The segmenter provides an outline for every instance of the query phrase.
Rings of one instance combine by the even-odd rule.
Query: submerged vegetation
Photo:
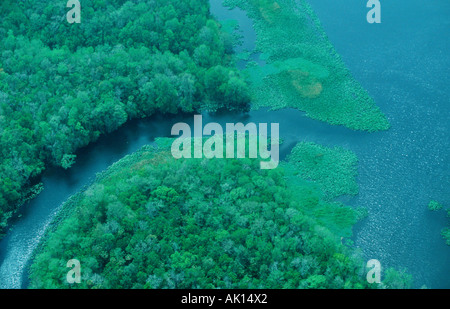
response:
[[[434,200],[431,200],[428,205],[428,209],[431,211],[439,211],[444,209],[444,206],[440,203]],[[450,227],[446,226],[448,227],[443,228],[441,232],[441,234],[444,239],[446,243],[446,244],[450,246]],[[450,219],[450,209],[445,209],[445,210],[447,214],[447,218]]]
[[[450,246],[450,227],[448,227],[444,228],[441,232],[442,237],[443,237],[446,242],[446,244]],[[450,217],[450,212],[448,215],[449,219]]]
[[[292,151],[288,158],[288,164],[295,165],[289,169],[297,172],[302,179],[307,179],[312,181],[319,185],[322,192],[324,192],[327,198],[334,198],[343,195],[356,195],[358,192],[358,187],[356,182],[357,170],[357,165],[358,161],[356,155],[351,151],[338,147],[332,149],[312,143],[303,142],[298,144]]]
[[[231,7],[237,6],[245,10],[254,23],[257,36],[257,47],[255,52],[262,53],[260,57],[266,61],[265,65],[249,65],[247,71],[251,84],[252,108],[267,107],[278,109],[290,107],[305,111],[309,117],[337,125],[342,125],[355,130],[375,131],[389,129],[389,123],[384,115],[375,104],[373,99],[369,95],[351,75],[327,38],[317,18],[306,1],[282,0],[226,0],[227,5]]]
[[[76,160],[75,151],[98,138],[101,134],[110,133],[132,118],[146,117],[157,112],[162,113],[192,112],[202,110],[214,111],[220,109],[248,111],[250,99],[246,85],[235,68],[232,55],[232,39],[219,30],[219,25],[210,15],[208,1],[181,1],[169,0],[125,1],[119,0],[101,1],[83,0],[83,23],[71,25],[62,19],[67,12],[66,1],[22,1],[2,0],[0,4],[1,15],[0,24],[0,235],[7,220],[29,194],[30,189],[47,166],[54,165],[69,168]]]

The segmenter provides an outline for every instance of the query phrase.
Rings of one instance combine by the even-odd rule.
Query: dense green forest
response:
[[[210,15],[208,1],[134,0],[83,1],[83,21],[79,24],[70,24],[64,20],[68,10],[64,1],[1,0],[0,5],[0,130],[0,234],[7,224],[7,220],[25,199],[38,192],[40,187],[31,187],[49,164],[68,168],[74,163],[76,150],[95,140],[102,134],[111,133],[129,119],[148,116],[157,112],[164,113],[190,112],[202,110],[213,111],[224,109],[242,111],[248,110],[250,99],[247,86],[235,68],[232,55],[232,36],[221,32],[220,26]]]
[[[357,162],[348,161],[349,153],[341,149],[331,149],[308,143],[299,143],[284,166],[273,170],[260,170],[259,159],[174,159],[162,138],[158,148],[147,146],[115,164],[98,177],[97,181],[68,201],[37,250],[31,270],[31,288],[372,288],[366,281],[364,264],[356,251],[343,243],[342,238],[351,236],[351,227],[361,215],[350,207],[331,201],[323,189],[323,176],[312,180],[312,167],[295,168],[299,160],[308,162],[317,161],[320,169],[326,169],[329,162],[351,167]],[[384,280],[380,287],[393,288],[409,287],[411,278],[403,273],[388,268],[384,273]],[[74,258],[80,260],[82,267],[81,284],[71,285],[66,282],[67,261]],[[348,183],[355,183],[355,176],[350,172],[341,177]],[[317,150],[324,151],[323,156],[317,156]]]
[[[265,65],[251,64],[247,67],[246,72],[251,83],[252,108],[269,107],[273,109],[294,108],[305,112],[311,118],[337,125],[342,125],[355,130],[376,131],[389,129],[390,125],[386,117],[376,105],[373,99],[363,87],[355,80],[327,37],[317,17],[306,0],[225,0],[228,6],[233,7],[237,6],[246,11],[247,15],[252,19],[257,36],[256,50],[247,52],[247,57],[252,53],[261,53],[260,58],[265,61]]]

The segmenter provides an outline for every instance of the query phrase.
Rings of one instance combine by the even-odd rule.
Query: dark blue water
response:
[[[404,268],[414,276],[419,287],[424,284],[433,288],[449,288],[450,250],[439,234],[446,221],[443,214],[429,212],[426,207],[430,199],[437,199],[450,206],[449,185],[449,101],[448,91],[449,75],[448,37],[449,25],[445,15],[449,12],[449,5],[437,0],[417,7],[410,5],[418,1],[409,1],[409,8],[399,4],[383,5],[382,25],[368,25],[365,19],[367,10],[363,1],[348,1],[310,0],[332,42],[354,75],[370,93],[391,121],[391,131],[371,134],[353,131],[312,120],[295,110],[267,111],[254,111],[246,115],[205,115],[204,123],[214,121],[224,124],[228,122],[280,122],[280,135],[285,141],[280,149],[282,159],[298,141],[311,141],[330,146],[342,146],[355,151],[360,161],[359,175],[360,195],[346,202],[368,208],[370,216],[356,227],[355,244],[362,248],[366,259],[379,259],[383,267]],[[92,180],[95,175],[126,155],[153,141],[157,136],[169,136],[172,125],[179,121],[192,123],[192,116],[178,116],[174,118],[156,116],[146,120],[134,121],[78,152],[77,162],[68,172],[61,169],[50,169],[43,175],[44,191],[22,209],[22,216],[0,243],[0,288],[15,288],[26,287],[26,273],[31,253],[38,243],[46,227],[63,202]],[[244,50],[254,48],[255,33],[248,27],[252,23],[242,12],[223,9],[216,0],[212,0],[212,11],[219,19],[236,18],[244,28]]]
[[[319,18],[329,38],[355,77],[372,96],[390,120],[392,127],[391,131],[366,138],[363,144],[353,144],[349,147],[356,152],[360,160],[360,194],[353,203],[369,208],[369,218],[357,227],[356,244],[362,248],[367,258],[378,258],[383,266],[405,267],[415,278],[418,286],[424,284],[432,288],[450,288],[450,247],[445,245],[439,234],[446,221],[443,213],[431,213],[425,207],[431,199],[436,199],[450,207],[450,141],[449,137],[450,115],[450,74],[450,1],[444,0],[422,1],[382,1],[382,24],[367,24],[366,19],[367,9],[364,1],[348,0],[343,1],[309,0]]]

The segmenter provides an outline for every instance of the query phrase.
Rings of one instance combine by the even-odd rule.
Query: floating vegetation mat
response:
[[[326,147],[312,143],[302,142],[296,145],[289,156],[287,164],[285,164],[286,170],[295,171],[296,176],[316,183],[320,188],[326,198],[333,199],[342,195],[356,195],[358,192],[358,186],[356,180],[358,173],[357,169],[358,161],[356,155],[350,151],[339,147],[331,148]]]
[[[253,20],[257,38],[255,53],[261,53],[260,58],[265,61],[266,65],[259,66],[254,62],[250,62],[247,67],[248,78],[252,86],[253,108],[269,107],[273,109],[294,108],[305,112],[311,118],[327,122],[334,125],[342,125],[355,130],[376,131],[389,129],[388,120],[376,105],[373,99],[352,76],[328,39],[317,18],[309,5],[303,0],[296,1],[288,0],[224,0],[225,5],[231,8],[238,7],[246,11],[249,17]]]

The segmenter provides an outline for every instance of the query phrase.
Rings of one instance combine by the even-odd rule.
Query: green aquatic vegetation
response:
[[[443,209],[444,207],[442,204],[434,200],[431,200],[428,205],[428,209],[431,211],[439,211]],[[449,227],[445,227],[447,228],[442,229],[441,234],[444,239],[445,240],[447,245],[450,245],[450,229]],[[450,220],[450,209],[446,209],[445,211],[447,212],[447,218],[449,218]]]
[[[324,199],[321,186],[294,176],[296,172],[286,170],[296,165],[285,166],[272,170],[261,170],[258,159],[175,159],[169,154],[170,139],[157,139],[158,148],[147,146],[120,161],[98,176],[97,180],[67,202],[48,231],[35,254],[30,273],[30,288],[370,288],[363,273],[364,265],[353,249],[342,245],[342,237],[351,236],[351,227],[359,216],[350,207]],[[66,282],[67,261],[75,258],[81,261],[82,279],[80,284],[71,285]]]
[[[303,179],[311,181],[318,185],[326,198],[331,199],[343,195],[356,195],[358,192],[358,187],[356,179],[358,173],[357,169],[358,159],[354,153],[341,147],[329,148],[312,143],[305,142],[301,142],[294,147],[285,164],[289,170],[295,173],[294,175]]]
[[[431,211],[438,211],[442,209],[443,207],[444,206],[439,203],[439,202],[432,200],[428,205],[428,209]]]
[[[381,288],[388,289],[410,289],[413,283],[413,279],[411,275],[406,272],[407,271],[401,270],[399,271],[393,268],[388,268],[384,273],[384,279],[382,283],[381,284]]]
[[[301,183],[302,190],[292,190],[296,193],[298,200],[303,200],[306,196],[311,200],[311,194],[304,194],[303,190],[307,190],[307,192],[315,192],[314,207],[310,208],[306,207],[304,211],[311,214],[319,222],[334,232],[344,237],[350,237],[352,233],[351,228],[357,221],[365,216],[365,209],[359,209],[355,210],[333,200],[337,197],[344,195],[356,195],[358,192],[358,186],[356,180],[358,172],[357,167],[358,161],[356,155],[350,151],[339,147],[331,148],[325,147],[314,143],[302,142],[296,145],[287,157],[286,161],[282,163],[282,167],[286,170],[286,174],[289,178],[288,183],[292,184],[297,183]],[[326,204],[318,201],[327,201]]]
[[[450,246],[450,228],[446,227],[448,228],[444,228],[441,233],[442,237],[445,239],[446,243],[446,244]]]
[[[442,237],[443,237],[446,242],[446,244],[450,246],[450,227],[445,227],[441,232]],[[449,219],[449,221],[448,225],[450,225],[450,209],[448,209],[446,210],[447,214],[447,218]]]
[[[226,5],[232,7],[237,6],[247,12],[248,16],[252,18],[257,35],[257,51],[261,52],[267,64],[261,67],[250,64],[247,71],[251,83],[252,103],[252,108],[269,107],[273,109],[294,108],[305,112],[309,117],[336,125],[343,125],[355,130],[375,131],[389,129],[389,124],[385,116],[375,104],[373,99],[351,75],[327,38],[317,18],[306,1],[280,0],[225,0]]]
[[[67,12],[66,1],[23,1],[1,0],[0,5],[0,194],[0,234],[7,225],[7,221],[27,196],[27,190],[35,184],[44,170],[50,166],[71,167],[76,160],[75,152],[105,134],[111,133],[130,119],[147,117],[156,113],[173,114],[180,112],[213,111],[221,109],[244,111],[249,109],[250,98],[246,84],[235,67],[232,38],[220,30],[220,25],[211,17],[207,1],[148,0],[144,1],[94,0],[83,0],[82,20],[81,24],[70,24],[63,19]]]

